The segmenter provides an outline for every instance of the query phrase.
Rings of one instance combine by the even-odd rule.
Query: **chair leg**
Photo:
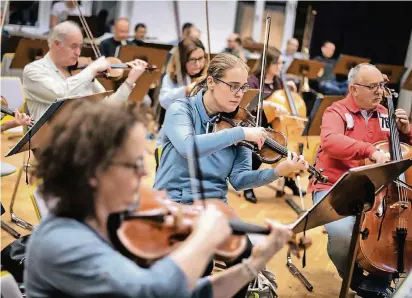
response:
[[[14,213],[13,209],[17,193],[22,175],[25,168],[29,167],[29,165],[22,165],[22,166],[19,170],[17,177],[17,179],[12,196],[9,209],[11,217],[11,221],[15,223],[17,225],[25,229],[29,230],[33,230],[33,225],[20,218]]]
[[[20,233],[19,233],[6,223],[2,220],[1,221],[1,228],[17,239],[21,237]]]

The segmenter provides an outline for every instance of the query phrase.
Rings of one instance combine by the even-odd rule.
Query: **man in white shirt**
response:
[[[52,8],[50,20],[50,28],[52,28],[58,24],[62,22],[66,21],[68,16],[79,16],[79,10],[76,6],[73,0],[64,0],[66,1],[55,2]],[[86,16],[85,9],[80,4],[80,9],[82,13],[82,15]]]
[[[49,51],[43,58],[26,65],[23,72],[23,83],[26,96],[29,113],[33,120],[37,121],[52,103],[58,98],[63,98],[73,96],[86,96],[94,93],[106,91],[104,88],[95,78],[98,73],[104,72],[110,69],[110,63],[103,57],[101,57],[90,64],[86,68],[75,75],[71,74],[70,67],[76,64],[81,52],[81,48],[83,43],[83,37],[80,27],[74,22],[66,21],[55,26],[51,32],[48,40],[49,46]],[[131,67],[128,77],[124,83],[118,88],[116,92],[105,99],[110,100],[115,100],[126,101],[131,93],[136,81],[145,70],[147,63],[137,59],[127,64]]]

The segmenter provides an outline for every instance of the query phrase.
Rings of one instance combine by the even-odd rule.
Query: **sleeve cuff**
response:
[[[372,145],[370,145],[366,150],[366,152],[365,150],[366,156],[367,158],[371,158],[374,152],[375,153],[377,150],[377,148]]]
[[[242,127],[235,127],[230,130],[231,136],[230,134],[232,144],[236,143],[237,142],[241,141],[245,139],[244,131],[243,131]]]

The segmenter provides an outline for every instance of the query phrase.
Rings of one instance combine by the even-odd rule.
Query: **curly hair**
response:
[[[81,221],[90,216],[95,217],[94,203],[95,189],[89,184],[89,180],[94,177],[97,171],[103,171],[108,168],[113,157],[123,145],[132,127],[139,123],[143,125],[141,116],[137,113],[134,106],[128,106],[123,103],[111,102],[93,102],[86,100],[76,100],[65,103],[63,108],[67,111],[54,123],[50,142],[40,152],[38,165],[36,169],[36,176],[43,180],[40,189],[48,207],[58,216],[70,217]]]

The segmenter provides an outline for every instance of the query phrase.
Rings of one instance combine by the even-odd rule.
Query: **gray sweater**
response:
[[[27,293],[29,298],[44,297],[151,297],[183,297],[213,297],[212,287],[208,279],[201,279],[193,292],[189,291],[186,277],[179,267],[169,258],[165,258],[157,262],[149,269],[140,268],[130,260],[119,253],[107,242],[88,226],[73,219],[58,217],[51,214],[38,226],[31,236],[28,245],[24,279]]]

